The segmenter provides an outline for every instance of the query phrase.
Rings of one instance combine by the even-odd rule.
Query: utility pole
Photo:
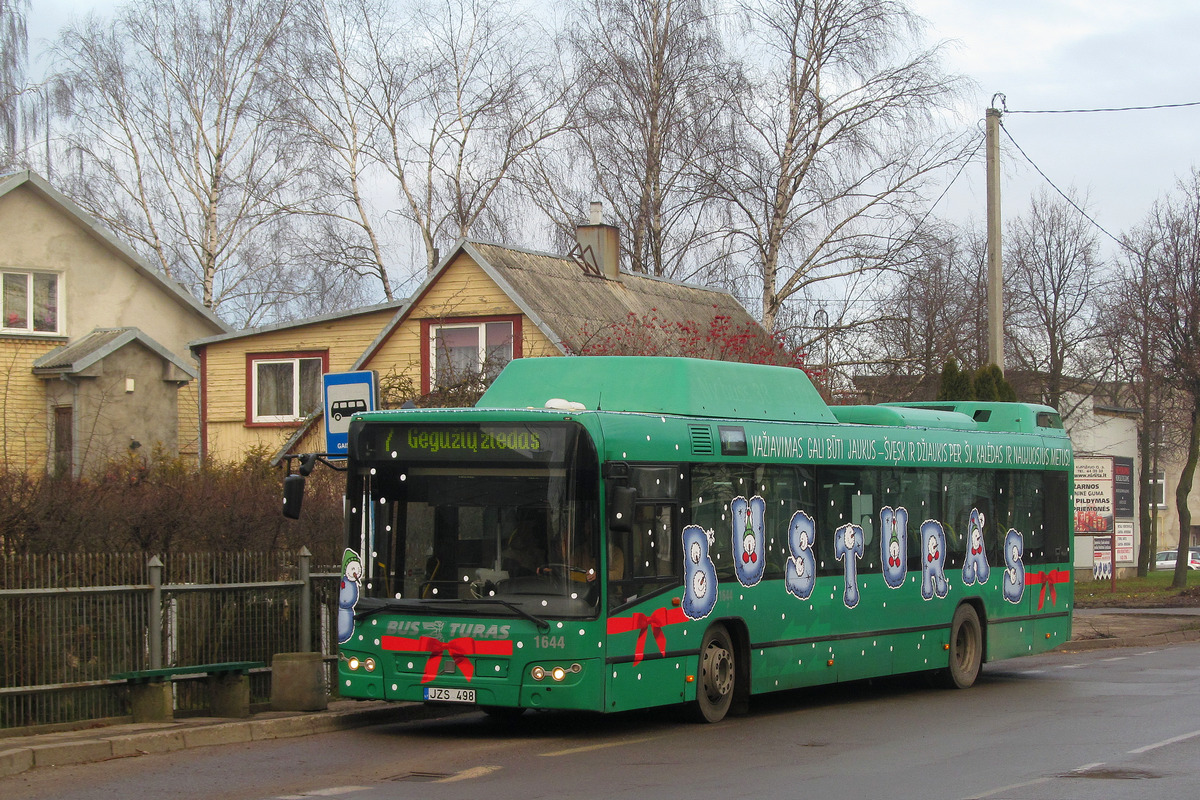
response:
[[[986,186],[988,297],[988,360],[1004,371],[1003,276],[1001,250],[1001,227],[999,130],[1001,113],[999,109],[993,107],[986,110],[985,140],[986,160]]]

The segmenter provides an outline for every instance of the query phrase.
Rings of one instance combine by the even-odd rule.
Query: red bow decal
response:
[[[939,555],[939,551],[932,551],[927,557],[927,561],[932,564]]]
[[[743,562],[746,563],[757,562],[757,553],[747,552],[743,554]]]
[[[974,555],[978,555],[982,552],[983,548],[979,545],[971,547],[971,553]]]
[[[418,639],[393,636],[382,636],[381,641],[382,649],[390,651],[421,652],[431,653],[425,665],[422,683],[428,683],[436,678],[443,654],[451,656],[456,666],[462,673],[469,683],[473,677],[475,669],[469,657],[477,655],[512,655],[513,646],[511,641],[480,641],[467,637],[457,638],[444,643],[432,637],[422,636]]]
[[[665,635],[662,630],[664,626],[687,621],[687,617],[681,608],[660,608],[648,616],[636,611],[631,617],[616,617],[608,619],[607,634],[612,635],[637,630],[639,634],[636,644],[634,661],[635,665],[643,659],[647,632],[653,635],[656,643],[661,654],[665,655]]]
[[[1063,570],[1050,570],[1052,571],[1035,573],[1025,572],[1025,585],[1030,586],[1041,585],[1041,589],[1038,604],[1038,611],[1043,609],[1048,588],[1052,605],[1056,605],[1056,593],[1055,584],[1068,582],[1071,578],[1071,572]]]
[[[889,566],[898,568],[901,563],[900,559],[897,557],[889,557],[888,562]]]

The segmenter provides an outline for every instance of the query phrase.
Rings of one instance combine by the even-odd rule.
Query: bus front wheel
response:
[[[944,676],[944,683],[947,688],[965,689],[973,685],[980,671],[982,660],[982,634],[980,621],[977,613],[973,606],[964,603],[956,609],[951,626],[949,646],[949,664]]]
[[[695,711],[697,721],[715,723],[723,719],[731,706],[736,680],[736,664],[735,653],[730,635],[724,625],[716,624],[709,628],[704,637],[701,647]]]

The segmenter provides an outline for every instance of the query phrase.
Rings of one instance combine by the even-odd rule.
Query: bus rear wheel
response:
[[[973,606],[964,603],[956,609],[951,626],[949,649],[949,665],[944,674],[943,684],[948,688],[966,689],[972,686],[979,675],[982,661],[982,635],[979,617]]]
[[[705,635],[701,646],[695,715],[698,722],[717,723],[725,717],[732,703],[736,681],[736,658],[731,638],[724,625],[716,624],[709,628]]]

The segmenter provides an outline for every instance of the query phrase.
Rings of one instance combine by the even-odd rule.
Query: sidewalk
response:
[[[261,712],[247,719],[236,720],[208,717],[190,717],[163,723],[122,724],[60,732],[0,738],[0,779],[34,768],[96,762],[110,759],[176,751],[187,748],[295,737],[456,713],[462,708],[406,703],[343,700],[331,702],[327,710],[318,712]],[[1098,609],[1076,611],[1073,622],[1074,639],[1059,649],[1068,652],[1114,647],[1147,647],[1200,640],[1200,609]]]

